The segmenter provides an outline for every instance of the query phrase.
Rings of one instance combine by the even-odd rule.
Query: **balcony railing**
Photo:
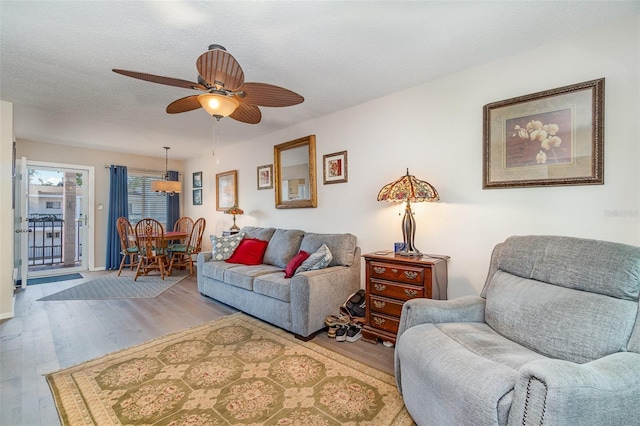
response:
[[[61,215],[55,214],[32,214],[29,218],[29,231],[28,256],[29,266],[58,266],[64,264],[65,260],[63,254],[63,243],[65,240],[65,231],[64,222]],[[80,263],[82,258],[81,220],[76,220],[76,226],[74,242],[75,246],[74,251],[74,263]]]

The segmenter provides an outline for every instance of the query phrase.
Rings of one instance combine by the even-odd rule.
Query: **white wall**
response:
[[[395,241],[402,241],[400,209],[399,205],[376,202],[376,195],[383,185],[400,177],[408,167],[411,173],[435,186],[441,197],[441,202],[413,204],[417,224],[416,245],[422,252],[449,255],[449,298],[479,293],[483,285],[492,248],[497,243],[514,234],[555,234],[600,239],[640,245],[640,185],[638,136],[640,132],[640,20],[639,16],[607,27],[591,29],[583,34],[474,68],[343,111],[238,145],[224,145],[224,120],[221,124],[221,157],[195,158],[185,163],[186,187],[189,192],[192,172],[203,171],[203,206],[192,206],[188,196],[185,213],[194,217],[203,216],[209,221],[205,235],[220,233],[231,225],[231,217],[215,211],[215,173],[238,169],[239,205],[246,213],[237,219],[239,226],[250,225],[296,228],[318,232],[350,232],[356,235],[363,252],[392,248]],[[482,190],[482,106],[488,103],[594,79],[605,77],[605,185]],[[308,135],[316,134],[318,194],[318,208],[279,210],[274,207],[274,190],[257,190],[256,167],[273,162],[273,145]],[[348,183],[322,185],[322,155],[348,149]]]
[[[13,243],[14,239],[13,226],[12,191],[12,162],[13,140],[13,104],[8,102],[0,101],[0,241],[4,242],[0,246],[0,319],[13,317],[14,298],[13,291]]]

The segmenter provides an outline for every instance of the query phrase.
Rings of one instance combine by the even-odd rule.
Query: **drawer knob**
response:
[[[377,317],[373,317],[373,319],[376,324],[376,325],[380,326],[385,324],[386,320],[382,318]]]
[[[398,271],[397,269],[393,268],[392,271],[395,275]]]
[[[410,297],[415,297],[418,293],[418,291],[410,289],[405,289],[404,291],[407,296]]]
[[[414,271],[405,271],[404,273],[407,278],[411,279],[415,279],[418,275],[418,273]]]
[[[386,270],[386,268],[377,266],[376,265],[373,269],[376,274],[383,274]]]
[[[375,289],[380,292],[384,291],[386,289],[386,285],[383,284],[375,283],[374,286]]]
[[[376,308],[380,309],[385,307],[386,303],[383,301],[374,300],[373,303]]]

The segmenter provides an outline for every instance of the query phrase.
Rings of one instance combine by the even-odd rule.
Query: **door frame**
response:
[[[91,270],[95,270],[94,227],[95,221],[94,216],[95,174],[95,166],[48,162],[31,160],[26,157],[26,164],[22,169],[37,168],[41,167],[46,168],[57,169],[62,171],[67,170],[87,172],[87,180],[86,187],[83,181],[83,191],[86,195],[85,208],[86,206],[85,224],[83,225],[85,242],[83,240],[83,266],[79,267],[55,269],[28,272],[26,278],[22,276],[23,284],[30,278],[47,275],[56,275],[74,272]],[[27,194],[29,182],[28,173],[27,176],[22,176],[21,188],[22,194]],[[28,262],[28,259],[22,259],[22,263]]]

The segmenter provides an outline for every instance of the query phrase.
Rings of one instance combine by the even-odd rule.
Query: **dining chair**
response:
[[[169,266],[169,270],[172,271],[173,267],[189,267],[190,275],[193,275],[193,255],[197,255],[201,251],[202,243],[202,238],[206,224],[206,220],[203,218],[199,218],[194,223],[193,227],[184,244],[176,244],[172,245],[171,254],[171,261]]]
[[[121,253],[122,257],[117,276],[120,276],[123,268],[128,259],[131,270],[138,266],[138,248],[136,243],[134,230],[129,220],[125,217],[118,217],[116,225],[117,231],[119,235],[121,246]]]
[[[166,243],[164,239],[164,232],[162,224],[156,220],[151,218],[144,218],[137,223],[135,227],[135,232],[138,249],[139,262],[134,279],[135,282],[141,274],[148,274],[149,271],[155,270],[159,270],[163,281],[166,275],[171,275],[167,269],[168,260]]]
[[[194,221],[190,217],[184,216],[185,217],[181,217],[175,222],[174,226],[173,231],[178,232],[185,232],[188,234],[190,233],[194,225]]]

